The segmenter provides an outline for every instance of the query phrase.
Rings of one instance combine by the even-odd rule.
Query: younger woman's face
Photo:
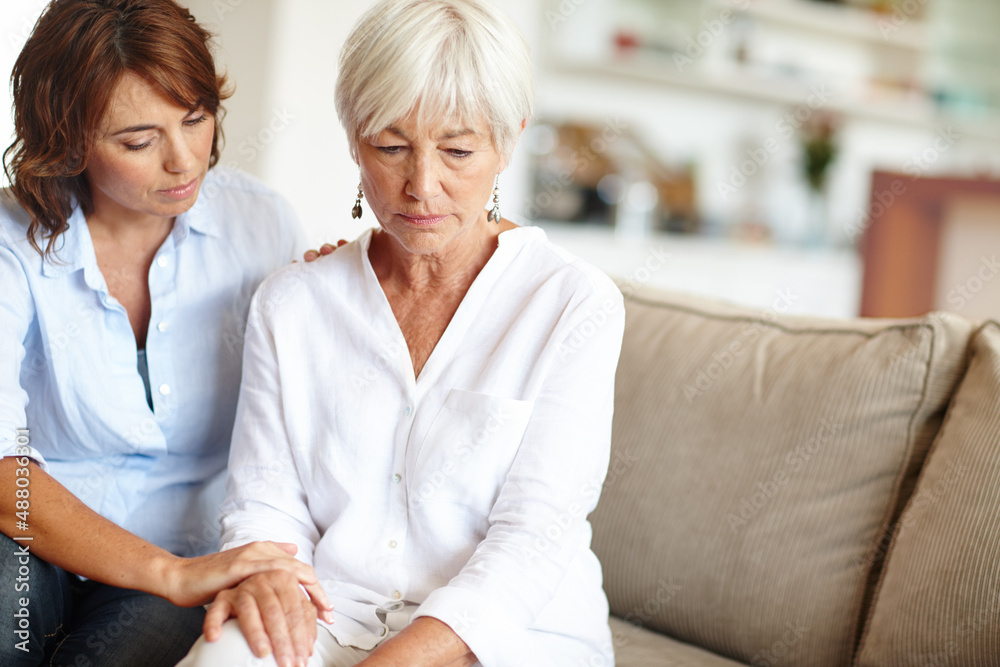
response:
[[[111,102],[92,148],[84,174],[90,186],[94,207],[93,217],[103,221],[136,222],[175,217],[193,207],[208,169],[214,135],[215,118],[203,109],[190,111],[165,98],[140,76],[128,72],[121,80],[112,95]]]

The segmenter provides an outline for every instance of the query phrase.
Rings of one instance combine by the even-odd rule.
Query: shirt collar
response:
[[[51,255],[45,258],[42,263],[42,274],[47,277],[61,277],[82,269],[97,269],[96,258],[85,217],[80,207],[76,206],[68,220],[68,229],[58,239]]]
[[[221,237],[221,231],[216,216],[211,215],[211,200],[224,195],[213,182],[211,170],[200,188],[198,198],[190,210],[177,217],[174,227],[175,238],[181,240],[187,237],[190,230],[213,237]]]
[[[104,281],[97,278],[100,274],[96,261],[96,256],[85,217],[80,206],[76,205],[68,221],[68,228],[56,242],[56,248],[51,257],[43,261],[42,272],[46,277],[63,277],[81,269],[85,270],[87,283],[96,289]],[[221,236],[218,223],[210,213],[206,197],[199,194],[199,198],[191,209],[177,217],[172,234],[177,244],[187,238],[190,230],[213,237]]]

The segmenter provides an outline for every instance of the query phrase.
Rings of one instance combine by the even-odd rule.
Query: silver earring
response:
[[[501,215],[499,201],[499,173],[496,178],[494,191],[493,192],[493,202],[494,206],[488,216],[488,220],[494,222],[499,226],[501,219]]]
[[[359,183],[357,199],[352,211],[352,219],[358,219],[362,218],[363,210],[361,206],[361,202],[364,196],[361,183]]]

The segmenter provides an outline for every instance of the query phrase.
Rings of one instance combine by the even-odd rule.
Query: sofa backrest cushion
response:
[[[897,524],[882,578],[861,647],[858,664],[864,666],[946,664],[950,667],[1000,665],[1000,324],[991,321],[972,337],[970,368],[960,386],[913,495]]]
[[[883,552],[880,537],[895,518],[924,458],[964,368],[965,347],[973,325],[958,316],[936,315],[916,320],[826,320],[778,315],[782,302],[766,313],[673,294],[643,291],[626,296],[626,331],[617,377],[612,460],[601,500],[593,516],[594,548],[603,563],[606,589],[613,614],[751,665],[794,664],[802,667],[850,664],[868,589]]]

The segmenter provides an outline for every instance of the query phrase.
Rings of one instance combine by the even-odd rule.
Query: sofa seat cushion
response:
[[[779,315],[780,301],[773,311],[761,312],[673,294],[643,292],[627,295],[625,339],[617,376],[612,459],[600,504],[592,516],[595,551],[602,561],[611,613],[742,663],[828,667],[851,664],[864,608],[882,558],[881,537],[897,517],[965,367],[965,349],[973,324],[957,316],[941,315],[902,321],[836,321]]]
[[[615,649],[615,667],[742,667],[742,663],[735,662],[704,650],[675,640],[658,633],[631,624],[612,616],[610,621]]]
[[[894,536],[869,623],[861,647],[858,664],[864,667],[881,667],[885,665],[945,665],[949,667],[1000,666],[1000,324],[991,321],[972,337],[970,368],[958,390],[914,494],[892,532]]]

